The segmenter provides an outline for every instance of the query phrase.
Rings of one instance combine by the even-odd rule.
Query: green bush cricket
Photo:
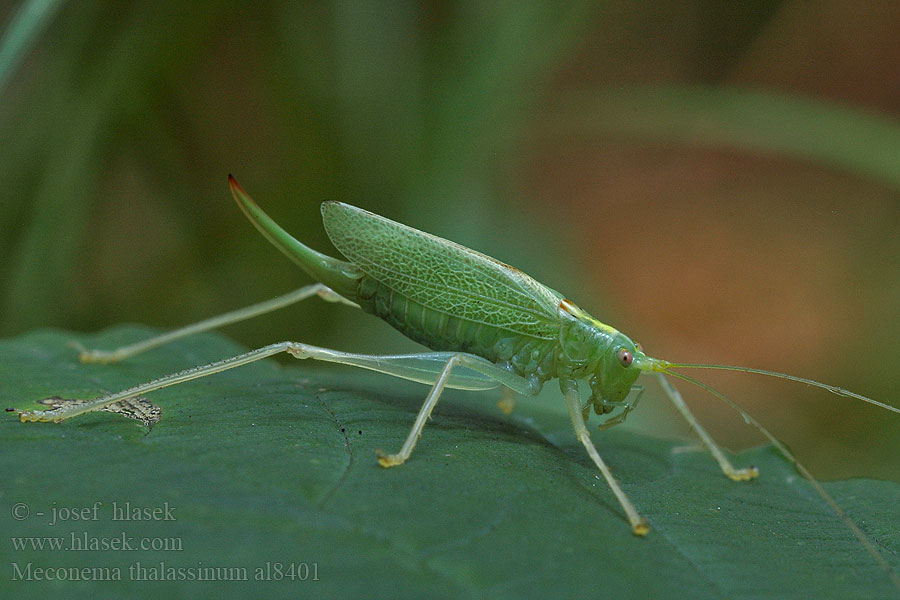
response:
[[[432,352],[401,355],[367,355],[347,353],[295,342],[280,342],[227,359],[179,372],[106,396],[48,410],[20,412],[20,421],[60,421],[166,387],[220,372],[284,352],[299,359],[310,358],[369,369],[432,386],[401,449],[392,455],[378,450],[378,462],[386,468],[406,462],[444,388],[483,390],[498,388],[525,395],[536,395],[549,379],[558,379],[575,433],[621,505],[635,535],[645,536],[650,526],[633,505],[594,446],[585,423],[592,410],[602,418],[601,429],[621,423],[637,403],[642,389],[634,385],[642,372],[654,375],[671,401],[696,432],[728,477],[739,482],[759,476],[756,467],[736,468],[697,421],[666,374],[696,384],[733,407],[756,428],[799,470],[900,587],[900,580],[869,539],[783,444],[746,412],[714,388],[673,369],[705,368],[753,373],[804,383],[900,413],[896,408],[838,387],[782,373],[736,366],[668,362],[648,356],[640,346],[618,330],[595,319],[559,293],[510,266],[478,252],[346,204],[325,201],[321,208],[326,233],[346,260],[337,260],[301,244],[270,219],[229,175],[231,190],[242,211],[266,238],[319,282],[281,297],[216,317],[111,352],[81,349],[82,362],[116,362],[181,337],[260,315],[316,295],[328,301],[347,303],[382,318],[406,336],[430,348]],[[576,382],[586,381],[592,393],[583,400]]]

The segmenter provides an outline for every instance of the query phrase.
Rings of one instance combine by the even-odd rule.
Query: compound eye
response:
[[[620,348],[617,353],[617,357],[620,363],[624,367],[629,367],[633,362],[633,354],[628,350],[624,348]]]

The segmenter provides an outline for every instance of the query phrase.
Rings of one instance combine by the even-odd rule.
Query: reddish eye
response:
[[[623,367],[628,367],[632,364],[633,360],[633,356],[631,352],[624,348],[622,348],[617,352],[617,357],[620,363]]]

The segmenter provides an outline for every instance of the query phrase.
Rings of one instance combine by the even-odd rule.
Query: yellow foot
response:
[[[632,524],[632,530],[633,534],[641,537],[646,536],[650,529],[649,525],[646,520],[642,519],[638,522]]]
[[[734,481],[748,481],[757,478],[759,475],[759,469],[755,465],[748,468],[735,470],[730,473],[726,473],[727,476]]]
[[[59,423],[62,419],[57,410],[38,410],[36,411],[22,411],[18,413],[19,420],[23,423],[34,422],[54,422]]]
[[[114,351],[90,350],[78,342],[73,340],[67,343],[67,347],[71,348],[77,351],[80,362],[84,363],[111,364],[119,362],[124,357]]]
[[[402,464],[406,461],[397,454],[387,454],[380,450],[376,450],[377,455],[379,464],[386,468]]]
[[[509,388],[503,386],[500,399],[497,403],[498,408],[506,415],[510,415],[515,409],[515,393]]]
[[[506,415],[509,415],[513,413],[515,408],[515,399],[511,397],[503,397],[497,404],[498,408]]]

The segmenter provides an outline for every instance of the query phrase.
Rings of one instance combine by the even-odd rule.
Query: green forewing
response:
[[[338,250],[366,274],[398,293],[429,308],[452,316],[509,330],[519,334],[549,339],[556,338],[559,330],[557,311],[561,295],[518,270],[476,251],[352,206],[336,202],[324,202],[322,206],[323,222],[328,235]]]

